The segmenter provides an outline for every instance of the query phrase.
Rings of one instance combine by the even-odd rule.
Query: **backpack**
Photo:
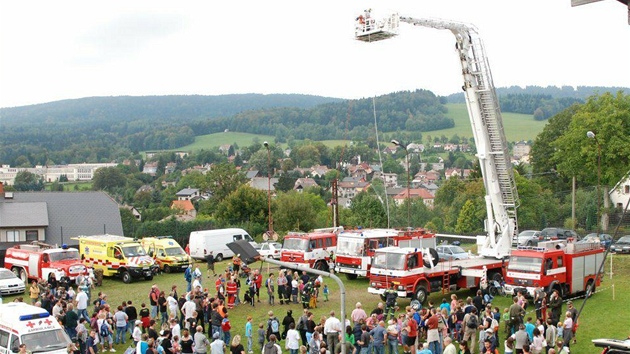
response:
[[[108,337],[110,333],[109,330],[108,324],[107,324],[106,320],[104,320],[100,327],[100,329],[99,333],[102,338]]]
[[[303,330],[305,329],[304,324],[305,320],[304,322],[304,316],[302,316],[298,322],[296,330],[297,329],[298,331]]]
[[[479,325],[478,322],[477,316],[472,314],[470,314],[468,320],[466,324],[468,329],[477,329]]]
[[[277,318],[274,317],[274,318],[270,320],[270,324],[271,332],[274,333],[278,333],[279,331],[279,323],[277,319]]]

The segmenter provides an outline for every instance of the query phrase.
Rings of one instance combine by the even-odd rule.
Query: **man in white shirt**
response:
[[[186,328],[189,328],[189,323],[187,320],[194,317],[193,313],[196,311],[196,305],[193,300],[189,297],[193,294],[189,294],[188,300],[186,301],[182,307],[182,312],[184,315],[184,319],[186,322]]]
[[[220,339],[220,334],[221,333],[217,332],[213,334],[213,341],[210,346],[211,350],[211,354],[224,354],[226,345],[224,341]]]
[[[329,316],[324,325],[324,333],[327,337],[327,341],[328,347],[334,349],[337,343],[339,342],[338,335],[342,332],[340,320],[335,317],[334,311],[331,311]]]
[[[179,338],[181,338],[181,330],[178,319],[176,318],[172,318],[170,321],[171,332],[173,339],[176,335]]]
[[[87,311],[88,303],[88,296],[86,292],[81,288],[79,288],[79,291],[76,296],[76,300],[75,303],[79,317],[82,317],[89,321],[91,319],[90,318]]]

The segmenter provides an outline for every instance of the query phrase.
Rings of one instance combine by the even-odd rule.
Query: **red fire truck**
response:
[[[449,292],[464,288],[479,288],[483,278],[500,281],[504,275],[504,270],[507,263],[503,260],[491,259],[482,257],[459,260],[438,262],[439,257],[434,248],[425,249],[412,247],[388,247],[376,250],[371,267],[370,282],[368,289],[369,293],[381,295],[394,283],[399,298],[410,298],[424,304],[429,293],[438,291]]]
[[[344,230],[342,228],[329,228],[325,229],[316,229],[312,232],[306,233],[289,233],[284,237],[283,244],[281,251],[281,261],[296,263],[304,263],[315,269],[329,271],[331,258],[336,250],[338,233]]]
[[[54,273],[57,279],[61,279],[62,276],[67,276],[73,280],[80,274],[87,274],[87,267],[80,262],[79,250],[72,248],[68,248],[65,244],[61,248],[36,241],[30,244],[25,244],[17,245],[7,249],[5,259],[5,268],[9,269],[17,276],[27,283],[29,279],[47,279],[50,273]]]
[[[385,229],[359,229],[341,232],[338,237],[335,261],[335,271],[338,273],[345,273],[347,278],[351,280],[357,278],[358,276],[369,277],[372,260],[376,250],[382,248],[392,246],[417,247],[426,248],[435,248],[435,235],[423,229],[407,230]]]
[[[549,295],[553,290],[558,290],[561,296],[565,296],[586,291],[590,285],[593,292],[595,287],[600,285],[601,279],[597,274],[600,266],[604,259],[605,250],[599,242],[577,243],[570,239],[568,242],[560,241],[541,242],[535,247],[520,246],[512,251],[505,280],[505,293],[512,295],[520,291],[525,295],[534,296],[535,289],[542,286]]]

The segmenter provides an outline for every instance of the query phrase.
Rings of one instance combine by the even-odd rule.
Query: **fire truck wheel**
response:
[[[587,298],[589,297],[595,292],[596,288],[593,279],[590,279],[587,283],[586,287],[585,288],[585,294]]]
[[[170,266],[168,265],[164,265],[163,271],[166,273],[171,273],[171,271],[172,271]]]
[[[421,304],[425,303],[428,297],[428,293],[427,289],[423,286],[422,285],[418,285],[416,288],[414,295],[414,299],[419,301]]]
[[[126,284],[131,283],[132,279],[132,278],[129,272],[128,271],[124,271],[122,274],[122,281]]]
[[[356,274],[354,274],[346,273],[346,278],[349,280],[353,280],[357,279],[358,275]]]
[[[326,262],[322,261],[319,261],[314,264],[313,268],[322,271],[327,271],[329,270],[328,265]]]
[[[493,273],[490,277],[491,280],[494,281],[495,281],[500,284],[503,282],[503,276],[499,273]]]
[[[28,277],[26,272],[25,269],[21,268],[20,269],[19,274],[19,278],[26,284],[28,284]]]
[[[220,253],[215,257],[215,262],[221,262],[223,259],[223,255],[224,254]]]

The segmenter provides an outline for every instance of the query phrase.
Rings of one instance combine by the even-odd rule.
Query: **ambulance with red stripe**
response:
[[[160,269],[166,273],[170,273],[176,271],[185,271],[192,262],[192,259],[171,236],[158,236],[156,237],[145,237],[140,240],[141,243],[147,252],[149,256],[153,257]]]
[[[148,255],[142,245],[137,241],[128,237],[105,234],[107,235],[84,236],[78,237],[80,255],[84,264],[103,271],[103,276],[114,277],[118,277],[122,279],[124,283],[129,283],[133,280],[143,278],[147,280],[152,280],[154,274],[158,272],[158,267],[152,257]]]
[[[40,307],[36,307],[22,302],[11,302],[0,305],[0,353],[6,354],[19,352],[19,345],[25,344],[28,353],[54,354],[67,354],[67,346],[72,342],[59,322],[44,309]]]
[[[85,274],[87,270],[85,266],[81,263],[78,250],[74,248],[70,248],[65,245],[57,247],[36,241],[29,244],[16,245],[7,249],[5,257],[5,268],[10,270],[27,284],[29,279],[48,279],[49,273],[54,273],[58,280],[67,275],[72,281],[80,274]]]

